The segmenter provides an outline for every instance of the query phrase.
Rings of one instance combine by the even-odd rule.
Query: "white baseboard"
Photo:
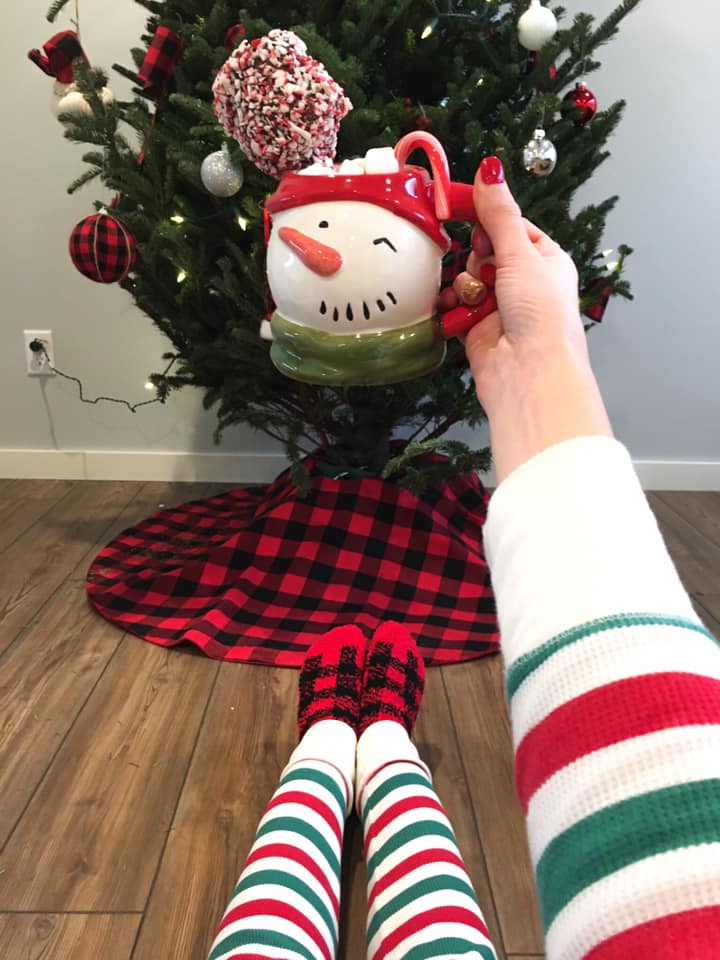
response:
[[[246,484],[271,482],[289,465],[283,454],[222,454],[167,452],[103,451],[72,451],[0,449],[0,477],[20,479],[63,479],[186,482],[209,482]]]
[[[287,467],[287,459],[281,454],[220,454],[181,452],[90,451],[62,451],[38,449],[0,449],[0,478],[115,480],[235,483],[239,484],[270,482]],[[636,461],[635,466],[644,488],[653,490],[720,491],[720,462],[706,461]],[[489,472],[481,478],[490,486],[494,486],[494,477]]]
[[[720,491],[720,461],[634,461],[635,468],[645,490]]]

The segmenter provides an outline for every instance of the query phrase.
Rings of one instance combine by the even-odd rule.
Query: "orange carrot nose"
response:
[[[342,257],[340,252],[304,234],[295,228],[284,226],[279,229],[279,235],[282,241],[296,254],[303,264],[316,273],[322,276],[331,276],[338,272],[342,265]]]

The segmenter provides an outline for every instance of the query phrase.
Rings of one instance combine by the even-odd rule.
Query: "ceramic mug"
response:
[[[336,168],[317,165],[299,173],[286,173],[265,206],[273,222],[267,252],[268,280],[276,308],[271,321],[273,363],[284,374],[298,381],[331,386],[392,384],[428,374],[443,364],[447,339],[461,334],[497,307],[493,292],[478,309],[460,307],[441,318],[437,309],[443,258],[451,246],[443,224],[452,220],[475,220],[471,185],[451,183],[446,155],[438,140],[424,131],[405,136],[394,148],[370,150],[364,159],[346,162]],[[417,147],[426,150],[433,176],[423,168],[407,165],[407,158]]]

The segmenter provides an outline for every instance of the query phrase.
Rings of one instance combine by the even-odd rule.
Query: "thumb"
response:
[[[503,166],[498,157],[486,157],[481,163],[475,179],[473,197],[477,218],[489,236],[499,267],[505,259],[527,254],[532,248],[520,209],[505,181]]]

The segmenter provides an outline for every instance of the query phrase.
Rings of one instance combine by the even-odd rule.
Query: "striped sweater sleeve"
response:
[[[549,960],[652,960],[720,958],[720,649],[698,619],[675,570],[625,448],[614,440],[592,436],[562,443],[543,452],[507,478],[492,498],[484,535],[496,593],[515,748],[516,787],[525,813]]]

